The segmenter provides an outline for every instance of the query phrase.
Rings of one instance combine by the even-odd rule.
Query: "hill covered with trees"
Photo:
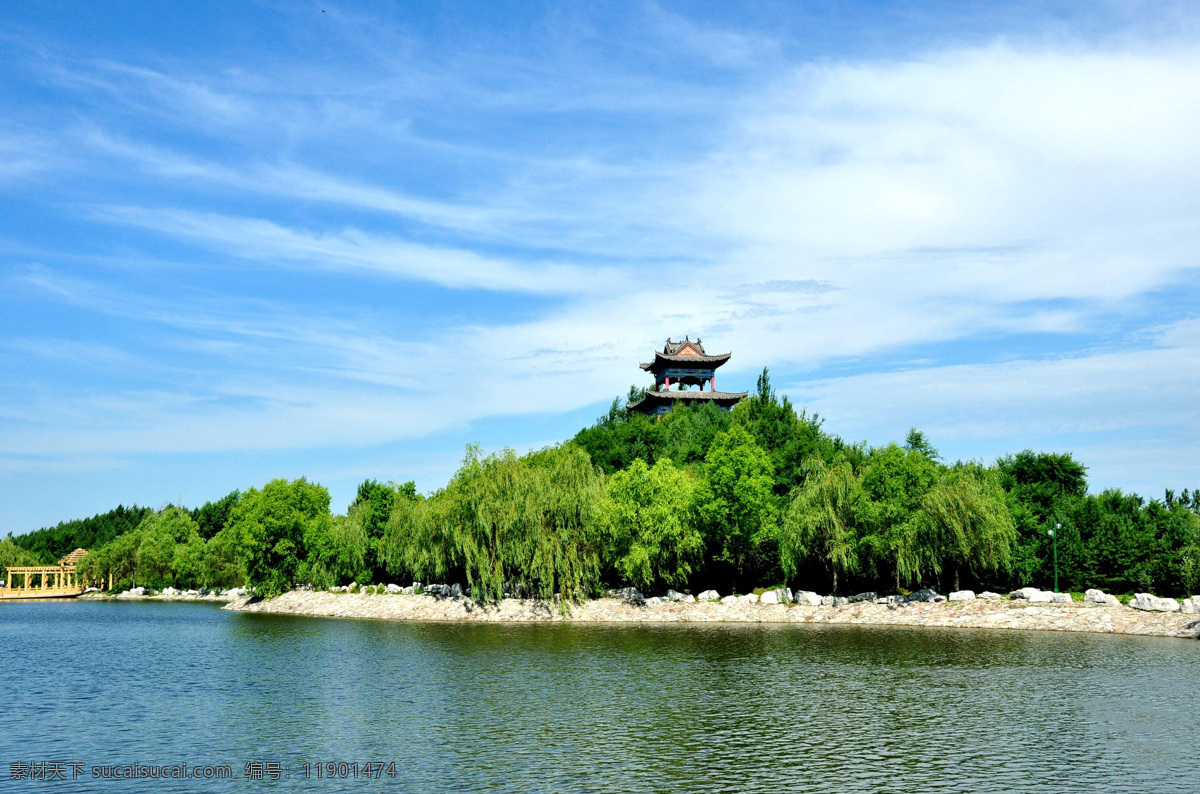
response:
[[[660,420],[626,412],[616,400],[606,415],[566,443],[520,456],[508,450],[487,456],[473,446],[449,484],[426,496],[412,485],[364,481],[345,514],[333,515],[327,489],[306,480],[277,480],[193,509],[127,508],[0,541],[0,565],[56,559],[76,547],[90,548],[86,570],[123,586],[225,587],[246,582],[267,596],[304,583],[320,588],[352,582],[463,581],[480,600],[511,594],[581,598],[624,584],[650,591],[715,589],[737,593],[780,584],[823,592],[896,591],[924,586],[1005,590],[1054,582],[1051,529],[1056,526],[1060,588],[1190,595],[1200,582],[1200,491],[1165,492],[1161,501],[1113,490],[1089,493],[1085,466],[1066,453],[1019,452],[992,462],[944,462],[928,438],[914,428],[904,441],[876,447],[847,442],[825,430],[823,421],[775,395],[765,369],[754,394],[731,410],[680,406]]]

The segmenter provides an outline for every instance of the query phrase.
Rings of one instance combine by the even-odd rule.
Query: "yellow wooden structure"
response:
[[[76,572],[77,563],[88,553],[83,549],[77,549],[61,559],[57,565],[47,566],[14,566],[8,568],[4,586],[0,588],[0,599],[65,598],[78,596],[85,590],[85,584],[79,578]]]

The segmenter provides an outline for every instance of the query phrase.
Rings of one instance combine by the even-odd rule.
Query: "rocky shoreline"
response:
[[[903,626],[1085,632],[1187,638],[1200,638],[1200,615],[1175,611],[1152,611],[1115,604],[1033,602],[1019,596],[1013,598],[936,600],[863,600],[833,604],[765,603],[757,596],[725,601],[645,599],[612,596],[571,605],[569,610],[559,610],[556,605],[533,599],[505,599],[497,604],[482,605],[463,595],[387,593],[372,594],[295,590],[265,601],[243,595],[232,599],[223,609],[254,613],[387,620],[430,621],[539,622],[549,621],[652,624],[671,623],[778,623]]]
[[[98,590],[86,592],[78,597],[79,600],[126,601],[130,600],[145,601],[185,601],[228,602],[245,597],[245,590],[237,588],[222,590],[177,590],[169,587],[159,591],[140,587],[115,594],[106,593]]]

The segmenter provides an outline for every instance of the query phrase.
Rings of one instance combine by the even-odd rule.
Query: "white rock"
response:
[[[1042,592],[1038,588],[1030,587],[1024,587],[1010,592],[1010,599],[1029,599],[1031,595]]]
[[[1073,603],[1073,599],[1070,593],[1062,592],[1057,593],[1051,593],[1051,603],[1060,604],[1065,604],[1069,605]]]
[[[712,601],[718,601],[722,600],[718,591],[710,589],[702,592],[697,597],[697,601],[703,602]]]
[[[993,592],[989,591],[985,591],[978,594],[977,597],[982,600],[1000,600],[1001,598],[1000,594]]]
[[[1140,593],[1135,595],[1134,599],[1130,601],[1129,606],[1136,609],[1148,611],[1176,612],[1181,610],[1179,602],[1172,598],[1160,598],[1148,593]]]
[[[720,603],[725,604],[729,604],[738,602],[738,597],[734,595],[730,595],[724,597],[720,599]]]
[[[976,599],[975,591],[965,590],[951,592],[948,597],[949,602],[968,601],[972,601]]]
[[[692,603],[696,602],[696,598],[690,594],[684,594],[680,600],[684,603]]]
[[[683,596],[679,593],[673,589],[668,589],[666,596],[668,601],[677,602],[683,600]]]
[[[849,602],[848,598],[839,596],[828,595],[821,599],[821,606],[831,606],[836,607],[844,605]]]
[[[740,596],[737,600],[742,603],[757,603],[759,600],[759,595],[751,593]]]
[[[761,603],[769,604],[790,603],[792,599],[792,594],[790,588],[781,588],[773,590],[769,590],[763,593],[759,599]]]
[[[818,594],[811,591],[798,591],[795,596],[796,603],[809,606],[821,606],[823,598]]]
[[[386,593],[391,594],[399,594],[403,592],[403,588],[393,583],[389,583],[386,587]]]
[[[1180,610],[1181,612],[1191,614],[1200,613],[1200,596],[1192,596],[1181,601]]]
[[[414,594],[414,587],[410,585],[403,588],[402,591],[403,594]]]
[[[1084,603],[1089,604],[1105,606],[1119,606],[1120,603],[1116,596],[1105,593],[1097,589],[1089,589],[1085,592]]]
[[[645,606],[656,606],[661,604],[666,603],[666,600],[660,597],[655,596],[645,600]]]
[[[161,595],[168,596],[173,596],[178,594],[178,591],[174,588],[169,586],[161,590]]]

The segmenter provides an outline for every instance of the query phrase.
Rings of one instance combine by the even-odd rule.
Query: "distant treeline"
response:
[[[508,450],[486,456],[473,446],[447,486],[425,497],[413,485],[364,481],[344,515],[332,515],[328,490],[312,482],[276,480],[192,510],[125,508],[0,542],[0,566],[28,560],[52,561],[77,547],[90,548],[85,571],[119,586],[223,587],[246,583],[267,596],[303,583],[322,588],[355,582],[461,581],[480,600],[511,594],[579,598],[628,584],[650,591],[716,588],[726,593],[782,584],[823,592],[895,591],[923,586],[1004,590],[1053,584],[1053,536],[1056,527],[1060,588],[1190,595],[1200,581],[1200,491],[1166,492],[1160,501],[1112,490],[1088,494],[1085,467],[1068,454],[1023,452],[994,461],[945,463],[924,435],[913,429],[903,443],[871,448],[827,434],[821,421],[775,395],[765,369],[754,394],[728,413],[711,406],[678,407],[660,420],[626,412],[619,404],[568,443],[520,456]]]

